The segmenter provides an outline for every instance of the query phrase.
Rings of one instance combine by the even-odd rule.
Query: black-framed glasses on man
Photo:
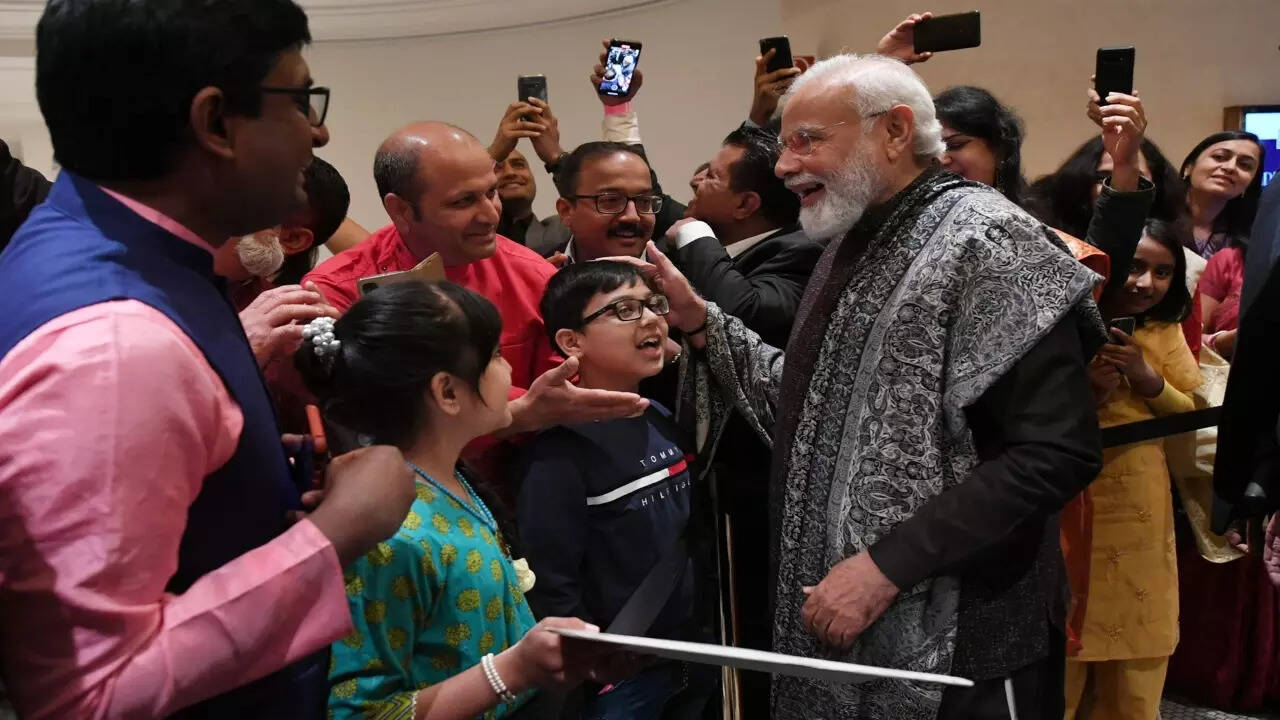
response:
[[[300,111],[308,117],[310,124],[314,127],[320,127],[324,125],[330,100],[330,89],[326,87],[303,87],[299,88],[271,87],[261,87],[260,90],[264,93],[292,95]]]
[[[663,206],[663,196],[654,194],[649,194],[630,196],[616,192],[606,192],[592,195],[574,195],[569,198],[575,200],[590,199],[594,201],[596,211],[602,214],[623,214],[629,202],[635,202],[637,213],[646,214],[657,214]]]
[[[583,318],[580,326],[585,326],[601,316],[611,312],[620,320],[629,322],[638,320],[643,316],[643,311],[646,307],[657,316],[666,316],[670,311],[668,298],[660,293],[655,293],[643,300],[636,298],[624,298],[609,304]]]

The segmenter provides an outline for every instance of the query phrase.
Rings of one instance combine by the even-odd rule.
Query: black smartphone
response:
[[[1109,328],[1119,329],[1131,338],[1136,328],[1136,318],[1127,316],[1112,319],[1108,324]],[[1110,336],[1108,341],[1112,344],[1121,344],[1114,336]]]
[[[548,102],[547,81],[545,75],[537,74],[539,75],[522,75],[518,77],[518,101],[525,102],[531,97],[539,99],[544,102]]]
[[[775,54],[768,62],[765,70],[769,73],[794,66],[794,62],[788,36],[777,36],[760,39],[759,44],[761,56],[767,55],[769,50],[776,50]]]
[[[916,53],[945,51],[977,47],[981,46],[981,16],[979,10],[964,13],[934,17],[917,23],[914,29],[914,49]]]
[[[598,94],[616,97],[626,97],[630,93],[632,79],[640,58],[642,44],[638,42],[618,40],[611,41],[606,58],[602,80],[598,88]]]
[[[316,449],[313,436],[308,435],[303,438],[301,446],[296,453],[289,454],[293,461],[291,469],[295,486],[302,494],[314,489],[314,476],[316,464]]]
[[[1108,94],[1114,92],[1128,95],[1132,94],[1135,59],[1135,48],[1131,46],[1122,47],[1101,48],[1097,50],[1095,87],[1100,99],[1100,104],[1105,105]]]

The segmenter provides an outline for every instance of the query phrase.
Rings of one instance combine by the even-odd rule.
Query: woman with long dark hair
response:
[[[934,98],[936,113],[943,127],[943,138],[946,148],[942,161],[943,167],[967,178],[992,186],[1017,205],[1023,205],[1028,187],[1021,168],[1021,148],[1025,134],[1022,120],[1012,109],[1002,104],[987,89],[971,86],[958,86],[947,89]]]
[[[1053,173],[1037,180],[1032,186],[1029,207],[1042,221],[1071,233],[1087,228],[1092,218],[1093,203],[1106,193],[1106,183],[1115,166],[1111,155],[1099,137],[1084,143]],[[1154,197],[1148,213],[1148,217],[1171,223],[1181,234],[1184,247],[1191,241],[1185,201],[1186,187],[1172,165],[1153,142],[1145,139],[1141,143],[1138,161],[1139,173],[1154,185]],[[1184,335],[1193,354],[1199,353],[1202,332],[1199,306],[1193,303],[1192,313],[1184,324]],[[1190,289],[1194,288],[1204,267],[1204,260],[1188,249],[1185,267],[1189,268],[1184,280]],[[1123,273],[1116,270],[1108,286],[1109,290],[1119,283]]]
[[[1220,249],[1243,246],[1249,237],[1262,189],[1262,167],[1266,153],[1256,135],[1240,131],[1226,131],[1210,135],[1193,148],[1181,165],[1180,176],[1187,186],[1186,203],[1192,223],[1191,248],[1206,259],[1211,259]]]
[[[1056,171],[1039,179],[1032,185],[1029,205],[1044,222],[1074,235],[1087,233],[1094,206],[1115,166],[1100,137],[1094,137],[1079,146]],[[1173,222],[1183,215],[1184,186],[1174,168],[1155,144],[1144,137],[1141,143],[1138,164],[1140,175],[1154,184],[1154,196],[1148,215],[1152,218]]]
[[[1238,131],[1226,131],[1205,137],[1188,155],[1181,166],[1181,175],[1187,183],[1187,206],[1193,228],[1186,239],[1188,249],[1208,261],[1198,280],[1197,295],[1205,343],[1229,361],[1234,354],[1240,297],[1243,285],[1246,250],[1261,193],[1262,177],[1261,167],[1266,153],[1255,134]]]

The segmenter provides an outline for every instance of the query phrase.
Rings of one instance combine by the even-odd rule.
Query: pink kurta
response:
[[[175,570],[187,512],[206,478],[229,460],[239,441],[244,417],[199,349],[167,316],[136,300],[95,304],[55,318],[21,341],[0,362],[0,662],[12,701],[23,718],[159,717],[264,676],[348,634],[350,622],[338,557],[327,539],[309,520],[200,579],[182,595],[166,594],[165,587]],[[145,207],[143,216],[168,228],[175,225]],[[204,245],[186,230],[177,235]]]

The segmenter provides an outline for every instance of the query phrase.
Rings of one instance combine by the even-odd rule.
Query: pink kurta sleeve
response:
[[[233,455],[244,423],[241,413],[197,347],[165,315],[135,300],[94,305],[56,318],[23,340],[0,361],[0,600],[3,610],[0,656],[7,685],[22,718],[158,717],[251,681],[325,646],[348,632],[350,622],[336,553],[323,535],[306,520],[271,542],[203,577],[181,596],[166,594],[164,588],[175,571],[187,511],[207,477]]]

